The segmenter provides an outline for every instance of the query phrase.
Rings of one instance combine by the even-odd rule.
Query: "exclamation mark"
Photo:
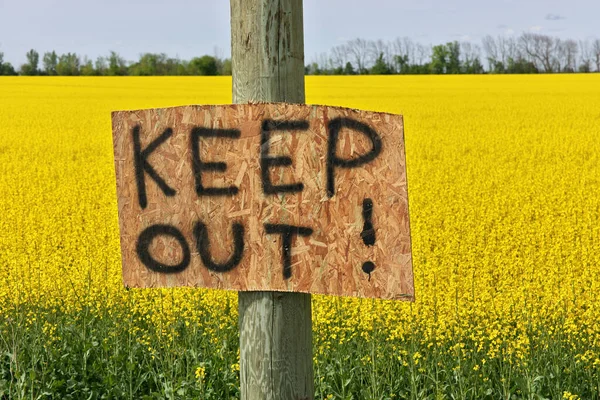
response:
[[[363,229],[360,235],[365,245],[369,246],[373,246],[375,243],[375,232],[372,221],[373,203],[370,198],[363,199],[362,212],[364,222]],[[362,270],[369,275],[369,282],[371,277],[371,273],[375,268],[375,264],[371,261],[365,261],[362,266]]]

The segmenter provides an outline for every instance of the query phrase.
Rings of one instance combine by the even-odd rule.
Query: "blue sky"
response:
[[[227,57],[230,53],[229,0],[94,0],[0,0],[0,51],[17,69],[25,60],[25,53],[33,47],[41,54],[55,49],[58,53],[75,52],[81,56],[87,55],[92,60],[113,50],[119,52],[126,60],[136,60],[142,52],[162,52],[185,59],[205,54]],[[334,46],[354,38],[390,40],[406,36],[424,44],[437,44],[455,40],[469,40],[478,44],[484,35],[516,35],[529,31],[578,40],[600,36],[600,0],[584,0],[559,1],[551,0],[417,0],[304,0],[305,58],[307,63],[315,59],[319,53],[327,52]]]

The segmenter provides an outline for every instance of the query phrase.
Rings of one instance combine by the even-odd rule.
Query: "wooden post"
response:
[[[271,399],[277,400],[294,399],[313,399],[314,395],[312,356],[311,294],[272,292],[239,292],[240,368],[241,400]],[[302,0],[231,0],[231,22],[233,103],[258,102],[278,102],[305,103],[304,80],[303,8]]]

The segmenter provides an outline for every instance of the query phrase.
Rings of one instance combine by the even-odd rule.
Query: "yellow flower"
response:
[[[195,376],[197,380],[203,381],[205,377],[205,368],[202,366],[200,366],[196,368],[195,372]]]
[[[411,303],[313,295],[314,356],[323,363],[339,343],[381,337],[374,345],[377,358],[387,347],[396,364],[425,366],[424,359],[480,360],[470,373],[477,377],[485,366],[501,362],[521,367],[531,360],[530,348],[547,351],[558,337],[567,342],[577,369],[600,369],[600,356],[596,350],[600,340],[600,253],[596,250],[600,217],[598,107],[600,103],[600,74],[532,76],[416,76],[306,77],[307,102],[404,114],[413,263],[417,302]],[[231,78],[153,77],[146,79],[126,78],[0,77],[0,320],[7,321],[16,315],[24,321],[15,335],[26,336],[27,331],[40,331],[48,347],[63,339],[61,325],[45,315],[72,315],[74,320],[127,319],[131,341],[152,357],[162,358],[160,350],[184,339],[181,335],[197,335],[220,358],[222,340],[231,340],[237,319],[237,293],[195,288],[124,290],[123,285],[110,120],[110,111],[195,103],[220,104],[231,102]],[[381,235],[395,234],[397,227],[386,226],[379,217]],[[354,359],[355,364],[371,363],[371,350]],[[121,333],[111,333],[102,346],[110,346]],[[203,365],[194,371],[198,380],[206,379]],[[375,180],[384,170],[368,171]],[[359,151],[348,141],[347,151]],[[231,372],[239,371],[239,364],[232,363]],[[565,392],[570,400],[579,396]],[[564,374],[574,373],[563,365]],[[238,166],[228,161],[228,170]]]
[[[573,394],[567,391],[564,391],[563,394],[562,398],[566,400],[578,400],[579,398],[579,396],[575,394]]]

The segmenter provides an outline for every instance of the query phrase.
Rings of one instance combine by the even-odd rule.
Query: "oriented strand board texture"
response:
[[[124,285],[132,287],[192,286],[225,289],[290,291],[390,299],[414,300],[414,295],[402,116],[332,107],[277,103],[213,106],[194,106],[113,112],[113,132]],[[280,186],[303,184],[302,191],[279,192]],[[277,157],[291,159],[291,165],[277,165]],[[268,193],[266,180],[270,180],[274,193]]]

